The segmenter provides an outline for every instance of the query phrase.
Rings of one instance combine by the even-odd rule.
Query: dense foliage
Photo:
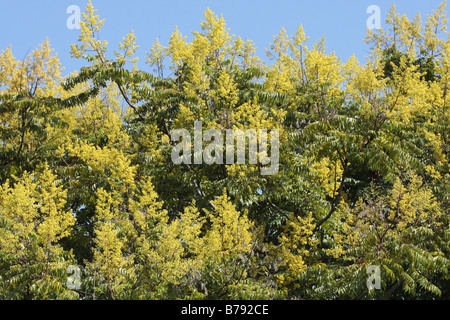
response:
[[[90,1],[83,15],[79,42],[71,47],[72,58],[86,60],[86,66],[69,77],[62,77],[62,66],[47,40],[22,61],[15,58],[10,47],[0,53],[0,299],[445,299],[450,298],[449,250],[450,136],[450,39],[447,35],[445,2],[423,23],[419,14],[412,21],[392,7],[386,21],[389,28],[368,32],[366,40],[371,50],[366,62],[361,63],[353,56],[345,62],[326,50],[323,40],[310,45],[301,25],[292,37],[283,28],[267,51],[271,65],[256,56],[254,43],[229,34],[224,19],[207,10],[199,32],[193,32],[190,43],[176,28],[166,47],[156,41],[145,58],[153,72],[138,70],[136,52],[138,45],[132,31],[111,55],[107,49],[108,43],[97,38],[103,24]],[[174,164],[170,156],[174,145],[170,135],[177,129],[193,130],[195,120],[201,120],[204,128],[227,129],[279,129],[280,163],[277,175],[261,175],[260,164]],[[379,266],[382,287],[368,290],[368,266]],[[68,286],[70,265],[81,269],[79,286]]]

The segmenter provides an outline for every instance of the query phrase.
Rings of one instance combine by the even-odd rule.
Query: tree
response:
[[[107,42],[98,37],[104,24],[90,0],[82,17],[79,41],[70,48],[73,58],[86,60],[86,66],[62,79],[60,65],[47,40],[21,62],[13,57],[11,47],[0,53],[0,297],[8,299],[410,299],[447,299],[449,295],[449,115],[448,102],[450,42],[441,36],[446,32],[446,1],[423,23],[419,14],[412,20],[398,14],[394,5],[387,15],[387,30],[368,31],[366,40],[370,47],[370,57],[362,64],[353,56],[344,61],[328,50],[323,39],[311,45],[301,24],[292,37],[283,28],[267,50],[268,62],[256,57],[254,44],[229,33],[224,18],[206,9],[200,31],[194,31],[189,42],[176,27],[167,46],[156,40],[145,58],[153,73],[137,68],[137,39],[132,31],[122,39],[118,50],[109,55]],[[243,133],[254,132],[259,142],[263,130],[278,130],[278,143],[240,159],[238,155],[239,142],[232,140],[233,159],[227,159],[228,144],[211,145],[232,130]],[[172,159],[177,129],[194,138],[181,141],[192,150],[189,161],[175,163]],[[266,163],[256,161],[279,151],[278,171],[268,175],[260,174]],[[74,288],[67,286],[70,265],[81,268],[81,286]],[[381,288],[372,290],[366,284],[372,267],[380,269]],[[215,129],[215,135],[195,146],[196,122],[204,130]],[[210,151],[211,162],[197,156],[205,150]],[[246,150],[250,149],[251,135],[242,140]]]

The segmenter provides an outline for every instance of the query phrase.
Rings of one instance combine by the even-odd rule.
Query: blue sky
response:
[[[222,14],[231,33],[253,41],[258,49],[256,54],[265,59],[264,49],[269,47],[274,35],[278,34],[283,26],[291,36],[302,23],[306,33],[314,41],[325,35],[327,49],[334,52],[344,60],[354,53],[363,62],[369,48],[363,41],[366,34],[366,22],[370,15],[365,12],[370,5],[380,6],[383,28],[385,15],[394,2],[399,12],[412,18],[420,11],[424,20],[440,4],[441,0],[342,0],[338,1],[326,0],[221,0],[175,0],[161,1],[129,0],[125,1],[103,0],[92,0],[102,19],[106,19],[101,38],[109,41],[111,54],[123,36],[133,29],[140,47],[138,54],[140,61],[139,67],[150,70],[144,63],[145,54],[151,46],[155,38],[159,38],[161,43],[166,44],[176,24],[183,34],[189,36],[191,31],[200,31],[200,23],[203,19],[203,14],[208,7],[217,14]],[[77,5],[84,9],[88,0],[0,0],[0,51],[12,44],[13,54],[20,59],[48,37],[52,46],[56,50],[65,69],[65,74],[83,66],[87,62],[71,59],[69,52],[71,44],[78,40],[79,30],[69,30],[65,24],[69,16],[66,12],[69,5]]]

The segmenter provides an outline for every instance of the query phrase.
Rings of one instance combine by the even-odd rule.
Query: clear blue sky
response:
[[[190,31],[200,31],[200,23],[203,19],[203,13],[208,7],[217,14],[222,14],[231,33],[253,41],[258,49],[257,54],[265,59],[264,48],[268,48],[274,36],[284,27],[290,35],[294,33],[299,25],[303,24],[306,33],[313,41],[325,36],[328,50],[333,51],[344,60],[354,53],[363,62],[369,48],[363,41],[366,34],[366,22],[370,14],[365,13],[369,5],[378,5],[381,9],[383,27],[386,14],[392,3],[396,4],[398,11],[412,18],[420,11],[424,20],[440,4],[441,0],[270,0],[174,0],[160,1],[138,0],[117,1],[109,0],[92,0],[93,4],[102,18],[106,19],[101,38],[109,41],[111,53],[117,44],[132,28],[135,32],[140,49],[138,52],[141,68],[149,68],[143,64],[146,53],[151,46],[155,38],[159,38],[161,43],[166,44],[176,24],[184,35],[190,35]],[[14,56],[21,59],[31,50],[48,37],[52,46],[58,53],[66,73],[83,66],[86,62],[70,59],[70,45],[78,39],[79,30],[69,30],[65,24],[69,15],[65,12],[71,4],[79,5],[83,11],[88,0],[0,0],[0,51],[12,44]]]

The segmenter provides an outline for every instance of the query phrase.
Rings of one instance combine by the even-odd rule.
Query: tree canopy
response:
[[[450,38],[447,31],[446,1],[423,21],[419,13],[414,19],[399,14],[393,4],[388,14],[385,29],[368,30],[366,41],[371,53],[362,64],[354,55],[345,61],[326,50],[324,41],[310,43],[301,25],[293,36],[282,29],[267,51],[270,63],[256,56],[255,43],[230,34],[224,19],[207,9],[199,31],[192,32],[191,42],[176,27],[166,47],[156,40],[145,58],[150,71],[137,68],[138,41],[131,31],[112,53],[98,36],[104,23],[90,1],[84,11],[78,43],[71,45],[72,59],[84,59],[85,67],[67,77],[62,77],[62,66],[48,39],[21,61],[13,56],[11,46],[0,52],[0,299],[450,299],[449,249],[450,139]],[[184,129],[194,136],[194,121],[202,121],[203,129],[216,129],[225,135],[227,130],[270,129],[279,131],[279,171],[272,175],[261,175],[261,164],[246,163],[176,164],[171,160],[174,130]],[[368,270],[373,265],[380,269],[380,288],[368,288]],[[68,285],[71,265],[81,269],[78,286]]]

